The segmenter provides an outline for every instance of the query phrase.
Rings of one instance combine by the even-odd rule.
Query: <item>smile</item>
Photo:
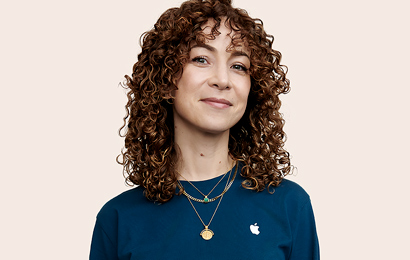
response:
[[[205,99],[201,99],[200,101],[205,103],[211,106],[218,108],[227,108],[233,105],[232,104],[232,103],[227,100],[223,99],[213,98],[207,98]]]

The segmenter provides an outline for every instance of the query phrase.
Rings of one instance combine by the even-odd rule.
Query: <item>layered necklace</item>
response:
[[[208,197],[211,193],[219,184],[222,180],[226,176],[228,172],[224,174],[214,187],[211,190],[207,195],[203,193],[189,181],[180,174],[179,175],[187,181],[191,185],[202,195],[204,196],[204,199],[198,199],[192,196],[186,192],[182,185],[178,179],[178,185],[179,189],[183,190],[183,193],[187,198],[190,204],[194,210],[202,224],[203,224],[204,228],[199,235],[205,240],[209,240],[213,237],[214,233],[209,227],[218,209],[224,195],[228,191],[232,184],[236,176],[238,168],[238,164],[236,164],[234,173],[231,179],[233,167],[232,166],[224,189],[222,193],[215,197],[210,199]],[[202,219],[191,200],[198,202],[205,203],[213,202],[218,199],[220,197],[219,201],[211,218],[207,225],[205,223]]]
[[[208,197],[216,187],[217,187],[227,174],[228,172],[226,172],[220,179],[207,195],[206,195],[202,192],[192,183],[183,176],[180,173],[179,175],[193,187],[205,198],[201,199],[198,199],[192,196],[185,191],[185,189],[183,189],[183,194],[190,199],[195,201],[198,202],[205,203],[212,202],[216,200],[220,197],[230,188],[226,186],[222,193],[215,197],[210,199]],[[178,183],[182,186],[180,182]],[[232,168],[231,170],[230,172],[232,172]]]

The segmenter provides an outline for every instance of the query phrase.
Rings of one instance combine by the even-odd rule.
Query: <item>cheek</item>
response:
[[[241,110],[242,116],[244,114],[248,104],[248,100],[250,92],[250,83],[249,81],[249,85],[246,85],[239,94],[239,97],[242,104],[242,112]]]
[[[177,89],[172,92],[174,93],[172,93],[176,100],[177,99],[184,99],[184,97],[187,91],[186,84],[186,79],[183,77],[179,79],[176,86],[177,86]]]
[[[240,99],[245,102],[247,103],[248,98],[250,93],[251,86],[250,79],[249,82],[248,81],[241,90],[240,95]]]

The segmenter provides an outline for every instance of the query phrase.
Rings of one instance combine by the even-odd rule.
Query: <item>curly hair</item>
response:
[[[243,162],[241,174],[245,179],[241,185],[248,189],[260,191],[278,186],[284,177],[292,171],[288,152],[283,148],[286,136],[283,130],[284,121],[279,111],[281,104],[278,95],[289,92],[289,81],[286,77],[287,67],[280,64],[281,53],[272,49],[273,37],[265,32],[262,20],[250,18],[245,10],[232,7],[231,0],[190,0],[185,2],[178,8],[171,8],[162,14],[152,29],[141,36],[140,42],[142,49],[134,66],[132,76],[125,75],[124,86],[128,91],[127,95],[126,114],[123,125],[120,130],[120,135],[125,137],[125,146],[116,160],[124,167],[123,173],[127,183],[131,185],[135,184],[143,187],[145,196],[149,199],[160,202],[167,202],[175,195],[177,179],[175,166],[178,158],[174,144],[174,138],[172,100],[172,91],[177,89],[177,81],[182,74],[183,68],[189,57],[190,46],[194,43],[201,43],[219,34],[218,29],[223,18],[227,27],[233,30],[238,37],[233,37],[232,46],[239,42],[245,42],[250,52],[251,65],[250,69],[251,85],[246,111],[240,121],[230,129],[229,150],[232,157]],[[201,27],[210,19],[216,22],[210,35],[205,36]]]

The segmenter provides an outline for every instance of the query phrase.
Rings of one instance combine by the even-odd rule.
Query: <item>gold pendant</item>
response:
[[[214,234],[212,230],[208,229],[208,226],[205,226],[205,229],[203,230],[202,231],[200,234],[204,240],[210,240],[212,238]]]

